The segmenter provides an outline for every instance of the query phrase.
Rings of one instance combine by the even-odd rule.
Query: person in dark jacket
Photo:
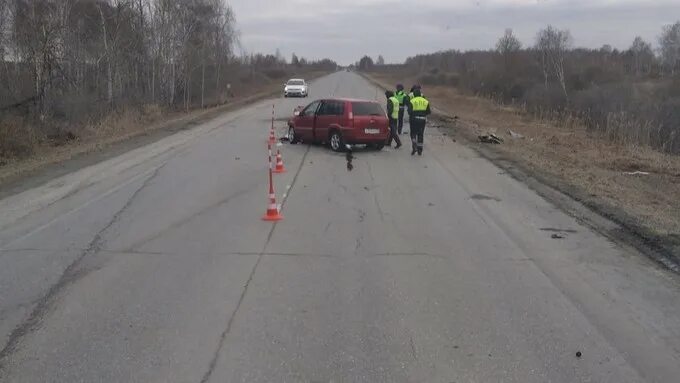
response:
[[[398,121],[398,134],[400,135],[402,134],[406,104],[407,95],[404,90],[404,86],[401,84],[397,84],[396,89],[395,96],[398,100],[400,104],[399,108]]]
[[[401,148],[402,144],[398,133],[399,105],[399,100],[392,91],[386,91],[385,93],[387,100],[387,113],[389,120],[390,133],[390,137],[388,142],[388,146],[391,146],[393,139],[396,143],[395,149]]]

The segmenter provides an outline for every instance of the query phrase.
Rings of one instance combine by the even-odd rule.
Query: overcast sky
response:
[[[353,63],[366,53],[374,57],[381,53],[388,62],[402,62],[407,57],[415,54],[450,49],[490,49],[506,28],[511,28],[525,45],[532,45],[537,31],[549,24],[571,31],[576,46],[596,48],[608,43],[616,48],[627,48],[637,34],[655,45],[662,26],[680,20],[680,0],[409,0],[228,0],[235,12],[242,45],[247,52],[273,53],[277,48],[289,59],[292,52],[308,58],[331,58],[342,64]]]

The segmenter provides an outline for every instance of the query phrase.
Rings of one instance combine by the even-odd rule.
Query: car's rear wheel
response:
[[[329,139],[329,145],[332,150],[336,152],[340,152],[344,150],[345,146],[340,132],[336,130],[336,131],[331,132]]]
[[[290,126],[288,132],[288,137],[289,141],[291,144],[295,144],[299,142],[299,140],[295,134],[295,130],[294,127]]]

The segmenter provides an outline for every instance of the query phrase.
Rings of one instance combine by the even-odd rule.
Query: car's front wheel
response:
[[[294,127],[290,126],[288,132],[288,137],[289,141],[291,144],[295,144],[299,142],[299,140],[295,134],[295,130]]]
[[[341,133],[338,131],[333,131],[330,136],[329,139],[329,145],[332,150],[336,152],[340,152],[344,150],[345,147],[343,141]]]

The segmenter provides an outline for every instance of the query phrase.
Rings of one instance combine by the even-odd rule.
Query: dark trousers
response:
[[[397,131],[398,129],[398,120],[396,120],[391,118],[389,119],[390,133],[390,137],[388,142],[388,146],[391,146],[393,140],[396,142],[397,146],[401,146],[401,141]]]
[[[404,122],[405,107],[401,106],[400,107],[398,117],[398,134],[402,134],[402,133]]]
[[[426,124],[426,120],[422,119],[414,119],[416,118],[410,120],[410,135],[412,143],[413,151],[422,154],[423,150],[424,132]]]

